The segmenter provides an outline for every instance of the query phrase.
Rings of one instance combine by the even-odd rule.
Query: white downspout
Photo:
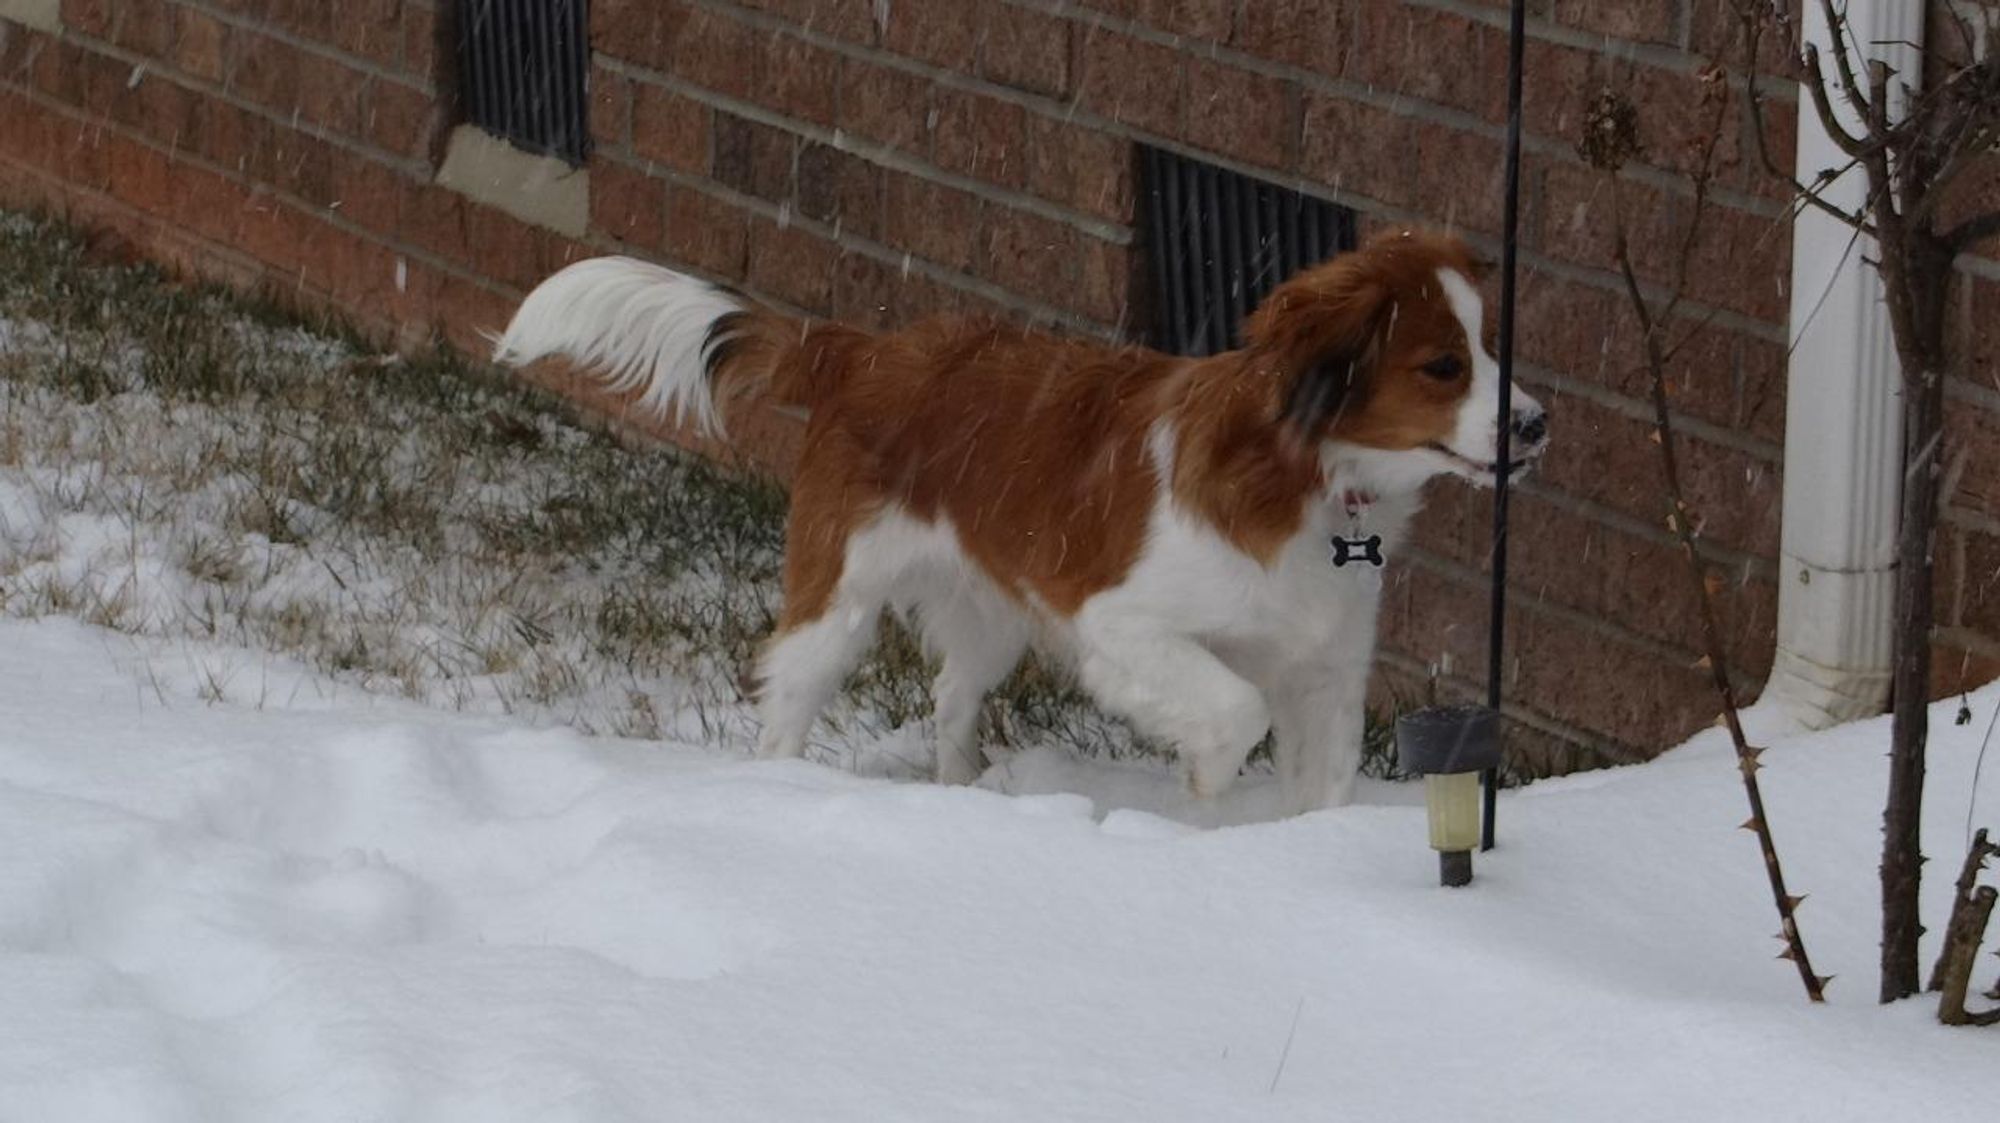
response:
[[[1805,206],[1794,222],[1783,490],[1777,651],[1762,701],[1808,729],[1881,713],[1888,699],[1892,657],[1892,612],[1900,482],[1902,403],[1899,373],[1879,275],[1869,263],[1875,246],[1829,215]],[[1921,82],[1925,5],[1908,0],[1846,0],[1850,44],[1895,68],[1892,84]],[[1799,91],[1796,169],[1802,182],[1848,162],[1822,128],[1804,89]],[[1817,0],[1805,0],[1803,30],[1808,41],[1819,43],[1828,78],[1838,86],[1827,26]],[[1823,191],[1828,202],[1847,210],[1858,209],[1866,194],[1866,173],[1855,167]],[[1837,94],[1834,101],[1844,120],[1859,119]]]

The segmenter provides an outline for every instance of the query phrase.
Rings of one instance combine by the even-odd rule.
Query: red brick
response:
[[[1961,223],[1981,215],[2000,213],[2000,151],[1990,151],[1970,158],[1965,170],[1939,197],[1937,224],[1940,229],[1949,230]],[[1990,258],[2000,257],[2000,234],[1993,234],[1972,249]]]
[[[272,186],[315,207],[327,207],[339,199],[340,192],[334,181],[330,146],[314,143],[296,143],[288,146],[269,181]]]
[[[1411,97],[1470,112],[1497,122],[1505,117],[1506,33],[1501,29],[1451,13],[1382,0],[1360,5],[1350,34],[1344,40],[1342,77],[1372,86],[1378,92]]]
[[[29,57],[26,61],[31,65],[34,89],[67,105],[77,106],[83,104],[87,68],[83,51],[74,41],[57,40]],[[24,37],[9,36],[9,42],[21,41]]]
[[[1123,123],[1169,137],[1180,135],[1184,112],[1185,87],[1182,55],[1172,49],[1101,28],[1085,28],[1080,45],[1079,101],[1085,108]]]
[[[632,83],[621,75],[602,67],[596,67],[591,73],[589,86],[590,100],[590,132],[595,148],[622,152],[630,146],[632,130]]]
[[[763,82],[776,78],[761,65],[772,38],[719,12],[698,9],[689,12],[677,32],[666,36],[671,52],[664,69],[678,79],[730,96],[755,101],[763,99]]]
[[[1416,150],[1415,197],[1422,213],[1447,228],[1462,232],[1498,234],[1503,220],[1505,150],[1501,142],[1494,138],[1426,121],[1412,122],[1413,143]]]
[[[1132,145],[1127,141],[1061,119],[1030,115],[1028,119],[1027,189],[1037,196],[1120,224],[1132,221],[1135,199]]]
[[[1132,281],[1137,259],[1130,247],[1094,238],[1078,238],[1077,255],[1078,283],[1073,296],[1059,301],[1094,321],[1107,326],[1118,326],[1127,319],[1130,302]]]
[[[1300,125],[1296,90],[1290,84],[1267,76],[1203,60],[1188,63],[1186,140],[1197,146],[1271,168],[1290,168],[1297,150]]]
[[[962,5],[934,2],[887,4],[887,20],[882,26],[881,44],[888,50],[949,70],[968,72],[973,70],[979,22]]]
[[[466,238],[471,251],[471,264],[484,276],[524,290],[539,282],[551,270],[542,244],[542,231],[493,208],[469,201],[464,207]]]
[[[1615,190],[1607,173],[1564,161],[1550,161],[1543,172],[1541,213],[1534,227],[1536,248],[1565,261],[1607,271],[1616,267],[1616,239],[1621,205],[1635,268],[1643,279],[1654,280],[1671,277],[1676,253],[1684,233],[1671,196],[1653,185],[1626,177]]]
[[[438,60],[441,56],[439,43],[440,31],[436,13],[432,8],[406,3],[403,7],[402,25],[403,35],[401,66],[404,72],[425,80],[435,80],[438,76]]]
[[[393,234],[396,228],[398,204],[402,191],[402,179],[388,168],[365,157],[342,150],[332,150],[333,180],[336,197],[331,204],[343,218],[376,233]]]
[[[895,267],[860,253],[848,251],[836,261],[831,315],[839,321],[869,330],[882,330],[900,326],[903,321],[903,272]]]
[[[765,80],[758,101],[790,116],[824,126],[833,125],[836,90],[841,57],[826,49],[793,37],[779,35],[761,45]]]
[[[735,190],[773,202],[789,201],[793,188],[794,134],[719,111],[712,113],[713,145],[713,179]]]
[[[265,22],[302,38],[322,42],[332,42],[336,23],[358,15],[364,18],[379,18],[380,9],[386,4],[393,4],[395,0],[357,0],[337,6],[314,3],[309,0],[269,0],[255,7],[255,14]]]
[[[365,115],[363,102],[368,80],[362,73],[331,60],[300,53],[293,61],[300,69],[296,107],[302,119],[350,136],[363,136]],[[394,109],[385,115],[393,124]]]
[[[788,23],[837,38],[865,44],[874,42],[876,13],[881,6],[876,0],[743,0],[743,6],[768,12],[781,17]]]
[[[1047,13],[988,2],[983,9],[983,22],[979,50],[981,75],[994,82],[1051,97],[1065,97],[1071,90],[1072,21]]]
[[[344,53],[387,67],[395,67],[400,63],[405,33],[403,26],[400,0],[378,0],[371,2],[343,4],[339,19],[333,22],[329,41]]]
[[[1373,106],[1314,93],[1307,96],[1304,107],[1303,136],[1300,172],[1317,183],[1392,205],[1407,205],[1414,199],[1416,148],[1410,143],[1411,123],[1405,118]]]
[[[921,149],[928,139],[927,116],[929,111],[931,82],[919,76],[850,57],[841,60],[838,125],[843,129],[893,149]]]
[[[1588,107],[1602,89],[1612,81],[1612,62],[1604,55],[1582,47],[1531,37],[1524,45],[1524,75],[1533,74],[1536,80],[1523,82],[1523,129],[1526,134],[1547,137],[1572,146],[1581,135]]]
[[[1550,502],[1531,489],[1517,492],[1510,509],[1510,586],[1513,596],[1572,609],[1696,652],[1705,646],[1684,553],[1662,535],[1636,536]],[[1417,545],[1483,574],[1490,573],[1491,494],[1455,485],[1433,488],[1413,532]],[[1749,579],[1730,568],[1711,568],[1720,579],[1716,600],[1731,665],[1743,673],[1760,674],[1769,669],[1777,592],[1768,577]]]
[[[968,270],[975,259],[980,236],[981,201],[975,196],[911,175],[893,174],[888,177],[882,240],[892,247],[955,270]]]
[[[933,91],[935,125],[932,131],[932,162],[942,169],[1015,189],[1026,184],[1028,174],[1027,143],[1027,113],[1020,105],[941,86]]]
[[[1645,525],[1666,529],[1666,506],[1657,446],[1651,440],[1652,422],[1623,414],[1579,396],[1543,395],[1552,417],[1552,433],[1558,434],[1537,475],[1543,484],[1619,511]],[[1753,456],[1681,434],[1677,437],[1682,483],[1704,540],[1758,555],[1776,555],[1780,473],[1777,467]]]
[[[815,142],[803,142],[797,157],[796,207],[802,216],[836,227],[841,232],[874,239],[882,229],[884,169],[864,159]]]
[[[135,92],[138,105],[134,122],[141,132],[164,147],[174,148],[184,143],[184,138],[192,131],[196,105],[205,97],[163,77],[154,77],[143,82]]]
[[[301,77],[305,70],[301,53],[288,45],[267,37],[236,32],[231,35],[228,47],[233,58],[229,66],[229,90],[266,108],[289,114],[299,103]]]
[[[667,188],[661,181],[623,165],[599,158],[592,160],[590,166],[590,223],[592,231],[606,235],[621,242],[647,249],[656,249],[663,240]]]
[[[1944,699],[1965,693],[2000,679],[2000,655],[1991,654],[1989,650],[1975,651],[1961,643],[1955,643],[1941,636],[1932,646],[1932,700]]]
[[[151,2],[112,4],[113,22],[108,36],[113,43],[126,50],[154,58],[171,58],[173,51],[173,10],[161,0]]]
[[[1614,629],[1587,629],[1545,611],[1528,597],[1510,599],[1507,622],[1508,656],[1502,683],[1510,700],[1529,703],[1538,712],[1589,729],[1615,729],[1621,738],[1655,753],[1685,737],[1716,712],[1713,691],[1704,675],[1695,671],[1693,652],[1667,659],[1618,635]],[[1464,582],[1422,566],[1406,566],[1385,596],[1382,643],[1386,649],[1411,656],[1447,674],[1483,678],[1485,665],[1487,590],[1483,582]]]
[[[1678,5],[1674,0],[1629,0],[1611,5],[1597,0],[1554,0],[1552,18],[1559,23],[1602,34],[1651,42],[1677,45],[1678,35],[1675,25]]]
[[[747,281],[755,290],[823,316],[830,311],[831,280],[837,251],[833,243],[812,232],[753,216],[750,221]]]
[[[675,186],[668,189],[666,224],[661,246],[669,255],[708,273],[732,280],[742,280],[747,274],[748,215],[743,210],[694,189]]]
[[[1944,454],[1946,463],[1951,464],[1961,455],[1966,459],[1950,501],[1953,506],[1970,510],[1991,518],[2000,518],[2000,413],[1960,400],[1948,400],[1944,420]]]
[[[465,218],[466,199],[457,192],[425,184],[405,184],[398,219],[398,232],[401,239],[455,263],[464,264],[470,260]]]
[[[422,156],[430,151],[437,135],[435,130],[442,120],[441,113],[428,94],[386,79],[374,78],[368,82],[364,134],[374,145],[396,154],[406,156]]]
[[[263,146],[265,137],[273,127],[264,119],[219,99],[197,99],[187,143],[192,149],[208,159],[231,170],[242,170],[250,152]]]
[[[1268,59],[1336,75],[1342,69],[1346,39],[1352,30],[1353,14],[1346,5],[1330,0],[1260,0],[1245,5],[1236,45],[1243,51]]]
[[[1737,0],[1688,0],[1689,10],[1687,21],[1690,34],[1689,50],[1698,58],[1720,62],[1736,70],[1743,70],[1748,64],[1747,44],[1740,21],[1736,16]],[[1768,76],[1795,76],[1797,64],[1790,51],[1789,36],[1777,34],[1767,21],[1758,43],[1758,70]],[[1790,0],[1786,27],[1799,29],[1799,0]]]
[[[1035,215],[999,206],[988,206],[982,227],[979,258],[984,276],[1010,290],[1031,298],[1061,304],[1074,301],[1077,281],[1076,248],[1079,238],[1073,229]]]
[[[61,0],[61,17],[64,27],[86,36],[108,39],[113,29],[115,20],[113,0]]]
[[[176,10],[175,25],[174,62],[186,74],[210,82],[219,83],[223,80],[226,42],[229,32],[228,26],[207,14],[191,8],[181,7]]]
[[[1530,269],[1522,277],[1517,345],[1520,358],[1643,402],[1650,396],[1650,374],[1645,368],[1633,313],[1623,293]],[[1678,317],[1665,326],[1674,353],[1668,363],[1670,401],[1676,414],[1690,415],[1778,443],[1783,438],[1786,365],[1785,346],[1716,325],[1705,315]]]
[[[589,28],[592,50],[615,57],[648,62],[645,55],[631,53],[638,49],[658,44],[661,37],[661,24],[663,13],[670,8],[653,0],[593,0],[590,13]]]
[[[1957,360],[1957,368],[1970,384],[2000,390],[2000,281],[1962,271],[1957,281],[1962,296],[1956,307],[1958,314],[1957,332],[1948,336],[1952,357]]]
[[[1193,38],[1224,42],[1230,40],[1234,26],[1235,0],[1137,0],[1134,13],[1139,22],[1160,30]]]
[[[710,110],[700,103],[662,88],[646,84],[636,84],[633,89],[631,132],[633,150],[640,157],[681,172],[705,172],[710,168]]]

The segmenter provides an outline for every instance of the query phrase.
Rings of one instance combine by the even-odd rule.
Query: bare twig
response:
[[[1599,96],[1585,130],[1596,139],[1584,155],[1609,178],[1613,199],[1615,261],[1641,332],[1642,353],[1649,381],[1667,510],[1666,523],[1681,547],[1698,611],[1705,653],[1702,661],[1710,673],[1732,741],[1751,814],[1744,826],[1756,834],[1775,906],[1781,921],[1782,958],[1792,959],[1810,1002],[1823,1002],[1826,980],[1813,969],[1795,913],[1803,898],[1789,893],[1757,774],[1762,749],[1751,746],[1742,727],[1714,602],[1719,582],[1713,579],[1697,546],[1696,518],[1683,487],[1668,389],[1665,323],[1681,300],[1716,169],[1720,135],[1728,103],[1727,84],[1711,74],[1705,92],[1712,115],[1698,140],[1699,156],[1692,176],[1693,204],[1676,249],[1671,294],[1658,310],[1644,294],[1633,262],[1620,184],[1619,168],[1638,151],[1635,137],[1616,143],[1621,128],[1629,133],[1634,115],[1630,104],[1609,91]]]

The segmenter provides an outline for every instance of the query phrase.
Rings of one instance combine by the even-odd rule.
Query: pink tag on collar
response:
[[[1377,499],[1373,493],[1358,489],[1349,488],[1342,491],[1342,505],[1347,516],[1351,519],[1358,519]]]

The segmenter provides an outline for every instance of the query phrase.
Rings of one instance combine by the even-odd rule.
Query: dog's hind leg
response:
[[[844,594],[837,594],[818,617],[783,628],[768,644],[760,661],[759,711],[763,723],[756,752],[759,757],[794,758],[802,755],[814,721],[873,643],[883,602]]]
[[[1029,642],[1029,623],[1010,605],[970,592],[963,592],[939,602],[922,604],[920,612],[926,645],[942,657],[942,668],[934,683],[937,782],[947,784],[968,784],[979,778],[986,766],[986,758],[976,741],[979,714],[985,695],[1001,682],[1021,658]]]
[[[857,528],[853,507],[829,501],[827,480],[803,474],[795,495],[787,531],[784,608],[777,633],[768,641],[760,658],[758,704],[762,726],[757,747],[758,757],[796,758],[803,754],[814,721],[874,641],[889,579],[858,549],[872,530]]]

